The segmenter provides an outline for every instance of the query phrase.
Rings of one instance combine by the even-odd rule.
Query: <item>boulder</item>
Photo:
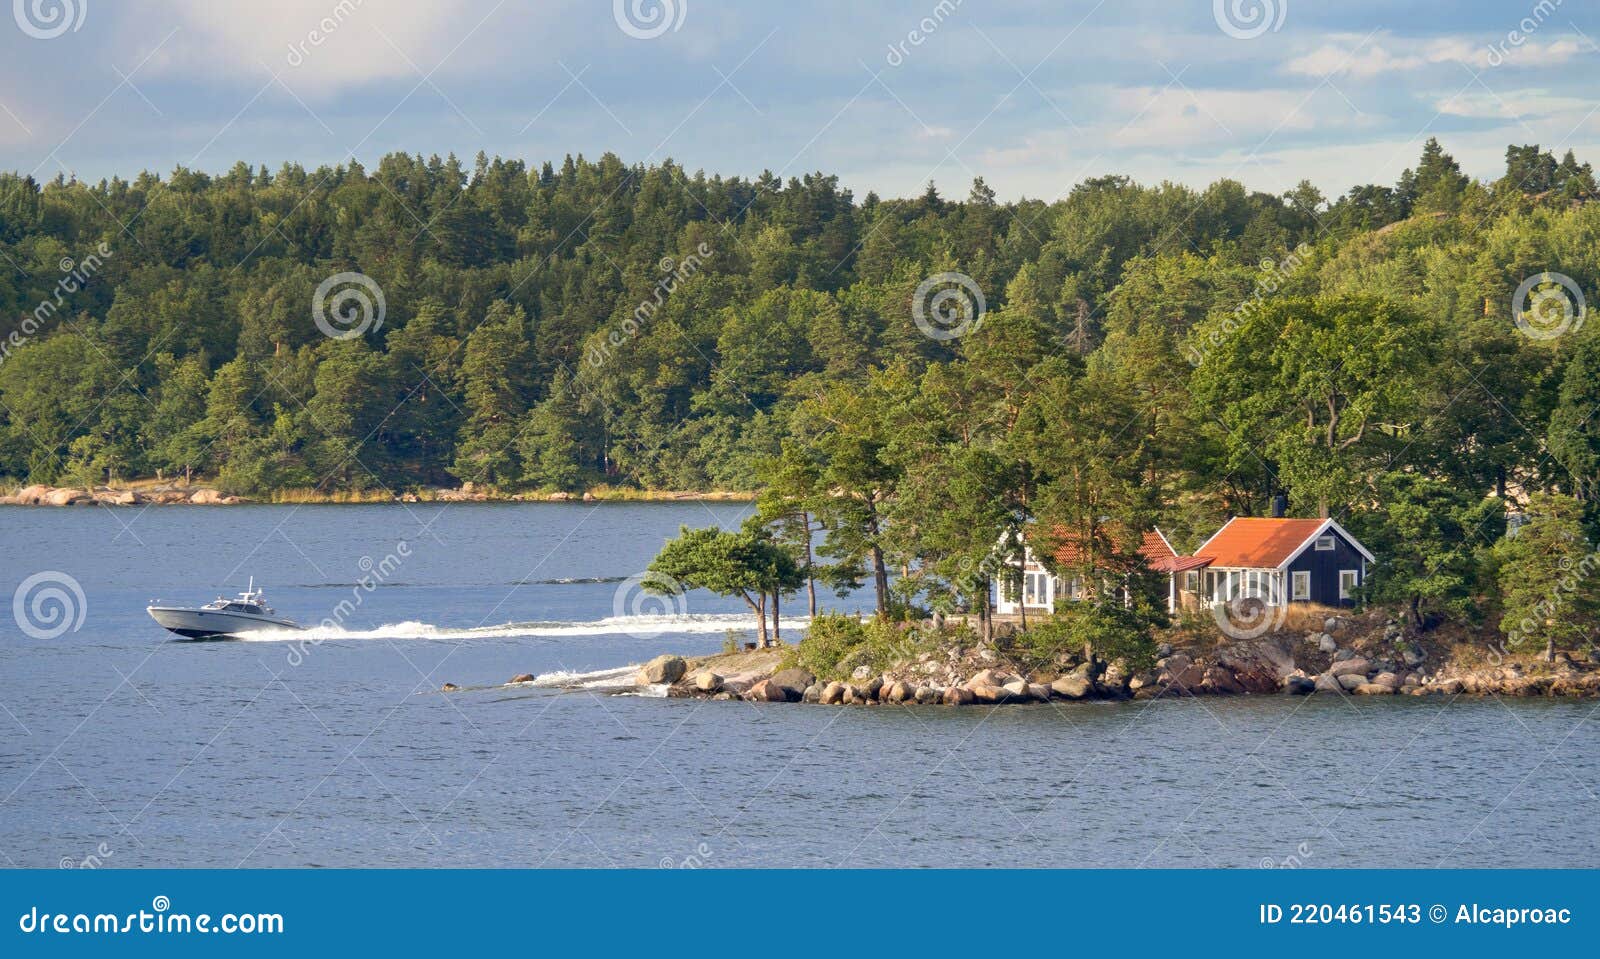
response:
[[[1162,661],[1157,680],[1161,685],[1187,691],[1199,686],[1204,678],[1205,669],[1184,653],[1178,653]]]
[[[1027,682],[1023,680],[1018,680],[1005,684],[1002,688],[1006,696],[1006,700],[1012,702],[1026,702],[1031,701],[1033,697]]]
[[[1329,633],[1335,632],[1341,628],[1343,624],[1341,620],[1337,617],[1327,617],[1324,622],[1323,627],[1323,631]]]
[[[1347,674],[1335,677],[1336,681],[1346,690],[1353,690],[1357,687],[1367,683],[1365,676],[1360,674]]]
[[[1338,650],[1338,643],[1330,634],[1322,633],[1317,640],[1319,648],[1322,652],[1332,654]]]
[[[639,672],[639,683],[653,685],[674,683],[684,676],[688,665],[682,657],[665,654],[650,660]]]
[[[1364,676],[1371,670],[1371,664],[1367,659],[1360,657],[1352,657],[1333,664],[1329,671],[1336,677],[1359,674]]]
[[[975,695],[968,689],[961,686],[950,686],[943,692],[942,701],[945,705],[972,705],[975,701]]]
[[[790,701],[790,691],[769,679],[758,682],[745,692],[744,697],[747,701],[760,702],[784,703]]]
[[[800,668],[789,668],[777,672],[770,677],[773,682],[797,693],[801,693],[816,682],[816,677],[810,671]]]
[[[820,704],[835,705],[843,702],[847,691],[846,684],[835,681],[829,683],[822,689],[819,700]]]
[[[535,675],[523,673],[515,676],[508,680],[507,685],[511,685],[527,683],[532,683],[535,679]]]
[[[60,506],[76,505],[95,502],[93,496],[81,490],[69,489],[53,489],[46,494],[41,501],[43,505]]]
[[[1386,684],[1370,683],[1362,683],[1354,688],[1353,692],[1358,695],[1393,695],[1395,692],[1395,687]]]
[[[1348,648],[1341,648],[1334,653],[1332,657],[1334,662],[1339,662],[1349,660],[1356,657],[1356,653],[1352,650]]]
[[[1403,660],[1407,666],[1412,667],[1420,666],[1425,660],[1425,655],[1418,649],[1407,647],[1402,653]]]
[[[1390,686],[1392,688],[1399,688],[1403,683],[1400,677],[1393,672],[1380,672],[1372,678],[1371,682],[1375,684]]]
[[[939,702],[941,698],[940,691],[928,686],[920,686],[916,688],[914,695],[914,701],[919,704],[934,704]]]
[[[897,681],[890,684],[880,691],[880,695],[883,701],[891,703],[903,703],[910,699],[914,698],[915,693],[914,688],[902,682]]]
[[[872,676],[872,668],[866,665],[862,665],[857,667],[853,670],[851,678],[856,681],[863,681]]]
[[[1050,688],[1048,684],[1034,683],[1028,683],[1027,688],[1028,694],[1031,700],[1041,702],[1048,701],[1050,697]]]
[[[1072,700],[1084,699],[1089,693],[1093,684],[1085,677],[1074,675],[1059,678],[1050,684],[1049,689],[1052,694],[1057,697]]]
[[[1021,678],[1001,670],[993,669],[984,669],[975,675],[967,684],[969,688],[977,686],[990,686],[1003,687],[1008,683],[1017,681]]]
[[[868,701],[881,698],[884,683],[881,677],[873,677],[857,687],[863,701]]]
[[[192,493],[189,497],[189,502],[193,504],[204,505],[213,505],[220,504],[224,498],[222,493],[214,489],[200,489]]]
[[[441,692],[450,692],[459,691],[460,687],[452,683],[446,682],[441,687]]]
[[[34,484],[22,488],[11,498],[11,502],[18,505],[43,505],[45,496],[52,491],[50,487],[40,484]]]
[[[821,692],[823,687],[819,684],[813,683],[804,690],[801,697],[801,701],[807,703],[814,704],[820,702]]]
[[[1312,693],[1316,688],[1316,682],[1307,676],[1290,676],[1285,680],[1284,687],[1285,692],[1292,695],[1304,695]]]
[[[702,693],[713,693],[719,690],[723,684],[723,677],[710,670],[700,670],[691,677],[691,684]]]
[[[1231,671],[1221,666],[1212,666],[1206,668],[1201,686],[1207,691],[1220,694],[1235,694],[1245,692],[1245,688]]]
[[[1156,650],[1157,659],[1169,657],[1173,654],[1173,650],[1170,644],[1166,643],[1159,643]]]
[[[1004,701],[1008,694],[1002,687],[984,684],[975,685],[969,684],[968,688],[976,702],[986,704],[996,704]]]
[[[1315,678],[1314,686],[1317,691],[1343,692],[1344,688],[1338,678],[1331,675],[1331,673],[1324,673]]]

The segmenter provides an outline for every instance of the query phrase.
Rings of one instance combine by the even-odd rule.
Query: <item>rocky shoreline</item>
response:
[[[951,645],[940,653],[926,652],[881,671],[858,666],[848,678],[826,678],[792,665],[791,646],[691,659],[666,653],[641,667],[630,688],[675,698],[828,705],[1007,705],[1081,701],[1116,701],[1211,695],[1271,695],[1600,697],[1600,657],[1557,656],[1555,662],[1485,660],[1483,646],[1458,643],[1459,636],[1421,641],[1379,612],[1351,616],[1328,616],[1315,630],[1280,632],[1250,641],[1217,642],[1215,637],[1176,648],[1164,642],[1151,669],[1132,669],[1122,660],[1107,662],[1065,654],[1048,669],[1020,670],[995,645]]]

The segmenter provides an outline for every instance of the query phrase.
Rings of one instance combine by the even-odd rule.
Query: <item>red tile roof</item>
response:
[[[1320,519],[1254,518],[1239,517],[1231,520],[1206,543],[1196,550],[1195,557],[1209,559],[1213,566],[1239,568],[1276,568],[1286,561],[1321,528],[1325,521]]]
[[[1137,551],[1151,569],[1158,570],[1161,564],[1177,559],[1177,555],[1159,532],[1153,530],[1142,533],[1140,546]],[[1056,563],[1063,567],[1073,567],[1079,563],[1082,556],[1077,533],[1057,526],[1054,530],[1054,538],[1059,545],[1053,553]],[[1112,548],[1107,530],[1107,541],[1101,550],[1102,554],[1111,552]]]

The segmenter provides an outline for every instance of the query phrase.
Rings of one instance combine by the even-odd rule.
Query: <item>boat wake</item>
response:
[[[664,685],[637,685],[636,680],[642,664],[633,664],[626,666],[586,672],[558,671],[540,674],[532,681],[518,685],[574,691],[612,692],[655,697],[664,697],[668,688]]]
[[[492,626],[452,627],[409,621],[364,628],[318,625],[299,630],[265,629],[236,633],[233,638],[255,642],[285,642],[363,640],[432,640],[455,641],[549,637],[628,636],[647,639],[657,636],[751,631],[750,617],[742,614],[624,615],[583,622],[542,621],[515,622]],[[797,630],[806,623],[803,617],[791,621]]]

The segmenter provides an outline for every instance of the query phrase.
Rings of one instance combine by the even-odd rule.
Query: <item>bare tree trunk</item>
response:
[[[888,610],[887,605],[888,581],[887,571],[881,547],[874,545],[871,550],[874,575],[874,583],[876,595],[876,607],[877,615],[881,618],[887,617]]]
[[[1544,660],[1548,663],[1554,661],[1555,653],[1555,646],[1554,637],[1549,637],[1546,646],[1543,656]]]
[[[805,533],[805,546],[808,598],[808,613],[810,617],[815,618],[817,611],[817,602],[814,569],[814,559],[811,538],[811,518],[809,513],[801,512]]]
[[[761,591],[758,595],[758,600],[756,604],[756,612],[760,626],[759,633],[759,647],[764,648],[769,647],[769,638],[768,623],[766,613],[767,594]]]
[[[773,638],[775,643],[782,643],[780,620],[780,590],[775,588],[772,593],[772,614]]]

